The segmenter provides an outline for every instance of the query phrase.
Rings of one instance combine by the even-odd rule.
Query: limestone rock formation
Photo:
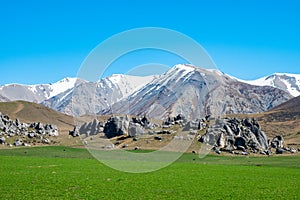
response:
[[[223,151],[233,153],[237,153],[243,155],[247,155],[250,153],[260,153],[264,155],[269,155],[272,153],[271,148],[275,148],[275,153],[280,154],[286,151],[292,152],[296,152],[296,149],[291,150],[291,148],[283,147],[283,141],[284,141],[282,136],[277,136],[272,139],[270,143],[265,133],[261,129],[260,125],[256,119],[252,119],[246,118],[241,120],[234,118],[217,118],[214,124],[209,127],[204,135],[199,138],[200,142],[211,145],[213,150],[218,154]]]
[[[10,140],[14,140],[13,144],[15,145],[13,146],[29,146],[26,142],[28,139],[28,142],[39,141],[46,144],[50,144],[51,142],[52,141],[48,138],[51,137],[55,137],[59,136],[59,134],[57,126],[52,124],[45,124],[45,125],[40,122],[36,122],[30,123],[29,124],[20,122],[18,118],[14,120],[10,119],[9,116],[1,114],[0,112],[0,144],[6,144],[10,147],[12,145],[6,141]],[[48,142],[43,142],[43,141],[47,141]]]

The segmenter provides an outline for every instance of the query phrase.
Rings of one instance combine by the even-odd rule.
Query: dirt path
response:
[[[17,104],[17,106],[15,110],[13,111],[13,115],[15,115],[19,112],[24,108],[24,105],[22,103],[18,103],[20,104]]]

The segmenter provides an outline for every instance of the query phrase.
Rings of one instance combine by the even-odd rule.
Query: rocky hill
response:
[[[11,118],[17,118],[21,121],[25,123],[40,122],[44,124],[53,124],[57,125],[59,130],[63,133],[67,133],[69,129],[70,131],[73,127],[74,122],[73,117],[60,113],[54,110],[39,104],[23,101],[15,101],[13,102],[1,102],[0,105],[0,112],[3,114],[7,115]]]
[[[43,144],[54,144],[57,142],[52,138],[56,138],[59,136],[59,132],[57,126],[52,124],[44,124],[40,122],[26,123],[22,122],[17,118],[12,120],[8,115],[4,115],[0,112],[0,143],[3,147],[5,145],[9,147],[16,146],[29,146]]]

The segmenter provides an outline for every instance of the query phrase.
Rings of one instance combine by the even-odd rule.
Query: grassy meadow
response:
[[[186,153],[174,163],[167,167],[154,172],[137,174],[117,171],[106,166],[92,157],[86,149],[55,146],[57,147],[39,147],[8,149],[0,149],[0,169],[1,175],[0,188],[0,199],[300,199],[300,156],[292,156],[249,157],[235,156],[221,156],[209,155],[203,159],[199,158],[197,154]]]

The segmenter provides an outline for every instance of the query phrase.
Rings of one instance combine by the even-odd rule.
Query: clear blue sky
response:
[[[243,79],[253,79],[276,72],[300,73],[300,1],[292,0],[279,1],[257,0],[229,1],[205,0],[163,1],[159,0],[143,1],[133,1],[129,0],[123,1],[62,1],[50,0],[27,1],[3,0],[0,3],[0,64],[1,74],[0,85],[15,82],[29,84],[54,82],[65,77],[75,77],[82,62],[89,52],[101,42],[111,36],[125,30],[141,27],[162,27],[172,29],[183,33],[191,37],[201,44],[211,56],[220,70],[224,72]],[[116,73],[124,72],[131,67],[125,63]],[[175,64],[177,59],[168,61],[169,65]]]

